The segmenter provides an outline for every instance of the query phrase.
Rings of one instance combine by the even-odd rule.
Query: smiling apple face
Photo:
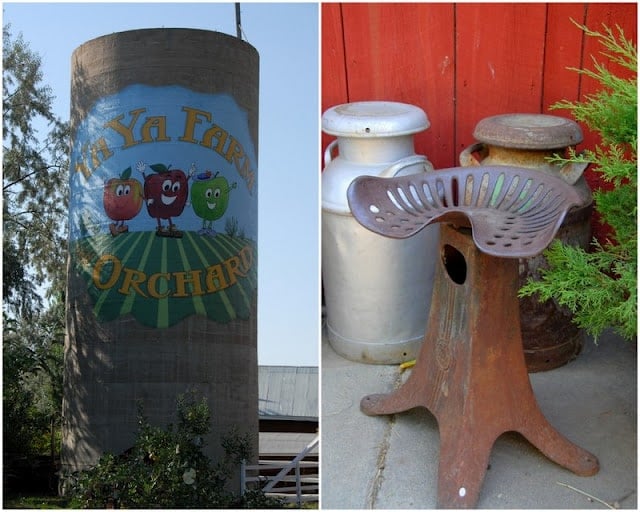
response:
[[[158,219],[169,219],[181,215],[184,209],[188,195],[187,177],[183,171],[178,169],[169,170],[161,164],[150,166],[156,173],[145,177],[144,188],[144,195],[146,199],[148,212],[151,217]]]
[[[104,185],[103,200],[103,205],[106,213],[109,218],[115,221],[122,221],[129,220],[136,216],[141,210],[143,197],[141,183],[135,179],[130,178],[131,168],[127,168],[119,178],[113,178],[108,180]]]
[[[207,171],[197,176],[191,188],[191,201],[196,215],[206,220],[214,221],[220,218],[225,212],[228,206],[230,188],[227,180],[222,176],[212,175],[211,171]],[[236,187],[234,182],[233,187]]]

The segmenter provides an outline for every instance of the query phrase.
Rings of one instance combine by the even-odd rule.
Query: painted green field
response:
[[[88,291],[94,303],[94,312],[100,321],[109,321],[130,313],[144,325],[162,328],[170,326],[193,314],[205,315],[215,322],[225,323],[237,318],[247,319],[256,300],[257,276],[257,249],[254,241],[222,234],[213,237],[201,236],[193,232],[185,232],[182,238],[159,237],[153,232],[132,232],[118,235],[115,239],[109,235],[100,235],[83,239],[71,247],[75,265],[86,282]]]

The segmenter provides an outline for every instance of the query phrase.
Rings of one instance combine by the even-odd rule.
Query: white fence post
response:
[[[240,483],[241,495],[244,495],[246,490],[246,485],[247,481],[246,476],[247,467],[245,459],[242,459],[240,467]]]
[[[296,485],[296,493],[298,506],[301,506],[302,500],[301,478],[300,469],[300,464],[296,463],[295,469]]]

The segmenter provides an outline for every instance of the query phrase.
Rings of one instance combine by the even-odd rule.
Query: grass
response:
[[[19,495],[3,496],[3,508],[8,509],[63,509],[68,508],[68,499],[64,497],[49,495]]]
[[[14,495],[3,497],[3,509],[64,509],[68,508],[68,498],[58,496],[46,495]],[[301,509],[318,509],[318,502],[308,502],[302,504]],[[283,508],[299,508],[294,504],[287,504]]]

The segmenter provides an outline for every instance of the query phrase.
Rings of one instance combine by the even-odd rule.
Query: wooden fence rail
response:
[[[316,437],[303,451],[290,461],[262,460],[256,465],[248,465],[244,461],[241,465],[241,474],[240,478],[241,488],[243,493],[248,489],[253,488],[257,485],[267,496],[278,497],[289,503],[297,503],[299,507],[303,502],[319,501],[319,460],[304,460],[319,443],[319,437]]]

